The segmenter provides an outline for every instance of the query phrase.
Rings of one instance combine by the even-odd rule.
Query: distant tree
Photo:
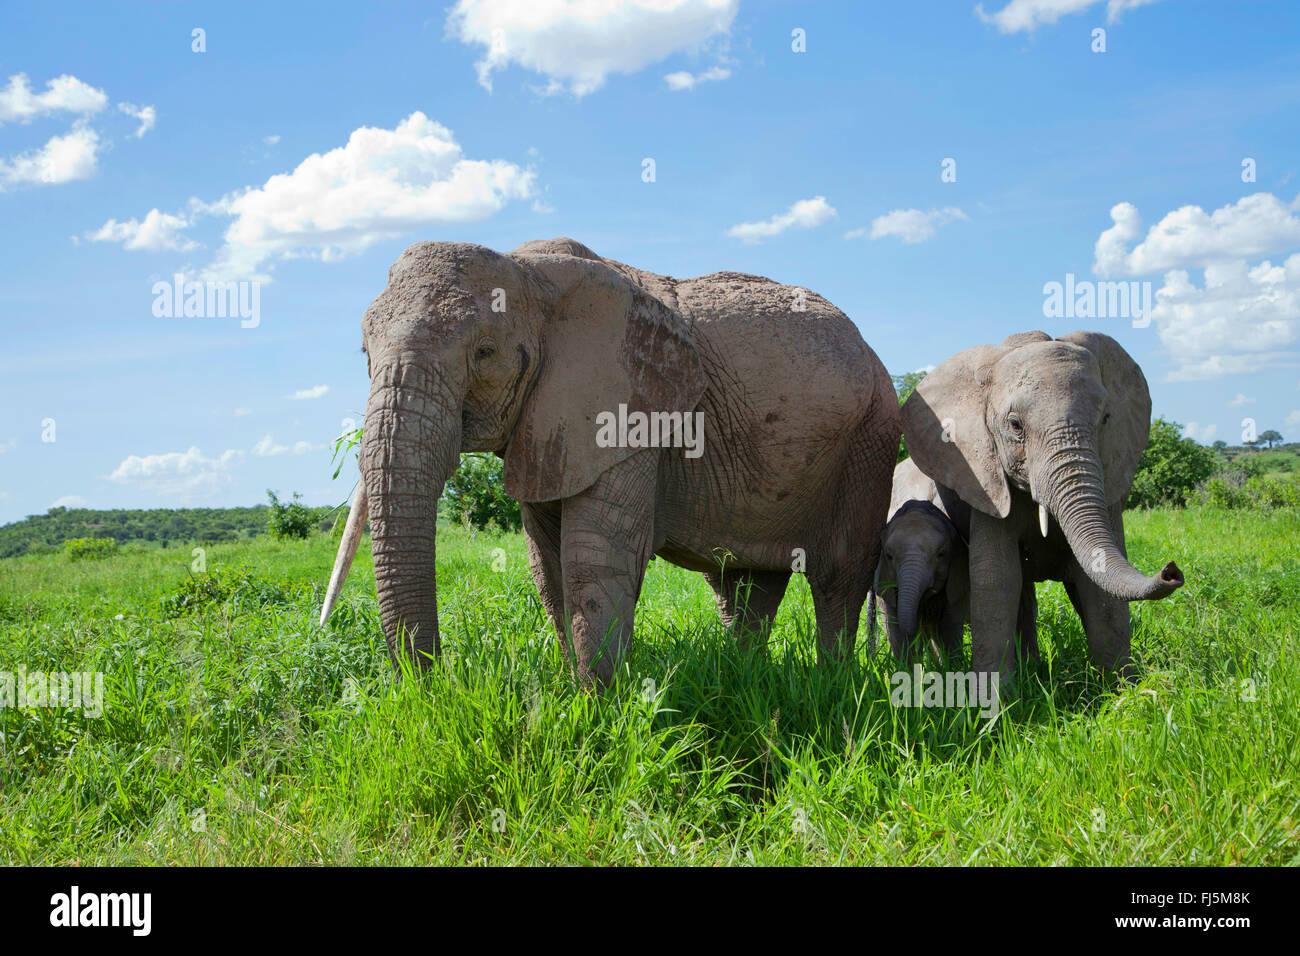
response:
[[[1283,440],[1283,436],[1275,430],[1270,429],[1259,434],[1258,439],[1267,443],[1267,448],[1272,449],[1275,443],[1279,443]]]
[[[271,489],[267,490],[270,507],[267,527],[271,535],[278,540],[294,538],[305,539],[311,534],[314,517],[312,510],[301,504],[301,494],[293,493],[293,501],[282,503]]]
[[[1159,418],[1152,423],[1148,443],[1140,458],[1128,502],[1128,507],[1154,507],[1160,505],[1184,506],[1190,492],[1216,470],[1217,459],[1214,452],[1190,438],[1182,438],[1182,425]]]
[[[927,373],[923,370],[918,370],[913,372],[891,375],[892,380],[897,393],[900,408]],[[909,457],[904,438],[900,436],[900,445],[896,458],[896,462],[900,462]]]
[[[462,456],[460,466],[446,483],[440,503],[442,512],[446,517],[476,528],[486,528],[494,524],[505,530],[519,531],[522,522],[518,502],[505,492],[502,461],[492,454],[482,453],[467,453]]]
[[[1221,454],[1225,452],[1228,447],[1226,441],[1220,440],[1216,440],[1211,446],[1215,451]]]

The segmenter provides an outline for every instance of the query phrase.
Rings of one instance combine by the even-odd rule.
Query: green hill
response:
[[[251,507],[217,509],[211,508],[131,510],[106,510],[51,508],[45,515],[37,515],[0,527],[0,558],[60,549],[65,540],[77,538],[114,538],[120,545],[138,540],[162,548],[184,544],[245,540],[266,534],[269,509],[265,504]],[[321,531],[331,527],[335,519],[334,508],[312,508]]]

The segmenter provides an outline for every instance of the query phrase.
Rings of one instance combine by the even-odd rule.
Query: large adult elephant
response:
[[[435,504],[462,451],[491,451],[503,458],[506,490],[520,502],[533,578],[556,631],[583,682],[608,682],[627,647],[643,575],[652,554],[707,575],[725,622],[748,634],[775,615],[792,570],[805,570],[814,603],[822,660],[850,654],[877,555],[900,428],[896,397],[887,372],[846,315],[815,294],[733,271],[677,281],[604,259],[571,239],[528,242],[506,256],[470,243],[421,242],[409,247],[390,269],[387,287],[367,310],[361,323],[371,382],[360,455],[361,479],[322,611],[325,621],[349,567],[368,511],[382,621],[391,653],[424,663],[439,652],[435,572]],[[675,434],[690,447],[650,447],[635,426],[636,412],[683,424]]]
[[[982,345],[957,353],[924,377],[901,411],[907,446],[919,469],[936,481],[946,511],[969,541],[972,659],[976,671],[997,672],[1008,685],[1013,676],[1014,638],[1019,617],[1035,628],[1029,607],[1037,580],[1062,580],[1086,632],[1091,660],[1100,668],[1125,672],[1130,666],[1131,627],[1127,601],[1163,599],[1183,584],[1183,575],[1172,561],[1150,578],[1127,562],[1122,513],[1150,427],[1151,400],[1143,372],[1113,337],[1083,330],[1054,340],[1040,330],[1010,336],[998,346]],[[1036,646],[1036,633],[1021,635],[1029,649]]]

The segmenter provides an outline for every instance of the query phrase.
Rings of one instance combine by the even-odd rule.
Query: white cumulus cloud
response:
[[[289,454],[300,455],[325,449],[327,445],[321,444],[315,444],[305,441],[299,441],[290,446],[276,444],[271,435],[267,434],[253,446],[252,453],[259,457],[271,457]]]
[[[986,13],[981,2],[975,6],[975,14],[986,23],[994,25],[1001,33],[1032,32],[1039,26],[1055,24],[1062,16],[1081,12],[1097,5],[1104,0],[1011,0],[1004,8],[992,14]],[[1107,23],[1115,23],[1124,11],[1153,3],[1157,0],[1106,0]]]
[[[725,38],[739,9],[739,0],[459,0],[445,21],[448,35],[465,43],[486,48],[476,67],[480,84],[491,91],[493,72],[515,64],[548,77],[547,93],[568,90],[579,97],[599,89],[610,74],[636,72],[675,53],[697,51],[716,38]]]
[[[1111,209],[1112,226],[1101,233],[1094,248],[1094,270],[1100,277],[1163,274],[1163,283],[1156,293],[1152,314],[1163,346],[1177,364],[1166,378],[1172,381],[1200,380],[1300,364],[1300,252],[1300,198],[1288,204],[1269,193],[1255,193],[1208,213],[1202,207],[1188,204],[1165,215],[1143,235],[1139,213],[1131,203],[1119,203]],[[1252,262],[1265,254],[1280,256]],[[1199,285],[1192,271],[1201,270]]]
[[[1228,402],[1228,407],[1242,407],[1256,402],[1255,397],[1248,397],[1242,393],[1238,393],[1235,398]]]
[[[118,104],[119,111],[138,120],[140,125],[134,134],[136,138],[141,138],[155,126],[157,117],[156,109],[152,106],[138,107],[130,103],[124,102]]]
[[[1110,212],[1114,225],[1101,233],[1094,248],[1094,272],[1101,277],[1142,275],[1202,264],[1215,259],[1256,257],[1300,244],[1300,196],[1289,205],[1270,193],[1256,193],[1209,213],[1198,205],[1186,205],[1165,215],[1131,251],[1127,246],[1141,234],[1141,219],[1135,206],[1126,202],[1115,205]]]
[[[767,220],[756,222],[744,222],[731,227],[727,231],[727,235],[748,242],[755,242],[778,235],[791,228],[807,229],[819,226],[837,216],[837,212],[827,201],[824,196],[817,196],[810,199],[799,200],[790,206],[785,212],[776,214]]]
[[[95,172],[100,140],[96,131],[84,125],[76,125],[68,134],[50,138],[43,147],[19,154],[8,159],[0,158],[0,192],[9,186],[20,184],[49,185],[90,178]]]
[[[714,67],[695,75],[687,71],[678,71],[668,74],[664,78],[669,88],[674,91],[690,90],[700,83],[725,80],[731,76],[731,70],[725,67]]]
[[[417,111],[391,130],[367,127],[354,130],[345,146],[307,157],[291,173],[272,176],[265,184],[213,204],[233,217],[210,277],[250,277],[272,258],[308,256],[330,261],[432,224],[476,222],[500,210],[509,200],[531,198],[535,189],[535,173],[505,160],[473,160],[465,158],[451,131]]]
[[[291,400],[306,400],[319,398],[325,395],[329,390],[329,385],[318,385],[313,387],[298,390],[287,397]]]
[[[123,242],[126,248],[190,248],[178,234],[204,215],[231,219],[215,260],[201,272],[208,280],[271,279],[262,271],[272,260],[308,257],[330,262],[430,225],[475,222],[494,214],[512,200],[533,198],[537,190],[535,171],[501,159],[477,160],[466,158],[450,130],[416,111],[391,130],[362,126],[351,133],[345,146],[304,158],[292,172],[271,176],[263,185],[234,192],[210,203],[191,197],[186,209],[173,215],[152,210],[138,226],[111,220],[87,238]],[[152,245],[130,243],[153,218]]]
[[[10,77],[7,86],[0,90],[0,125],[8,121],[28,122],[35,118],[58,112],[69,112],[83,116],[93,115],[104,109],[108,102],[107,94],[66,73],[47,82],[45,91],[38,94],[31,91],[28,77],[21,72]]]
[[[845,234],[845,239],[853,239],[868,235],[872,240],[887,237],[895,237],[907,244],[920,243],[932,237],[938,228],[954,220],[968,220],[968,216],[958,207],[946,207],[927,211],[916,209],[897,209],[873,219],[869,232],[863,228],[852,230]]]
[[[114,472],[107,476],[108,480],[133,487],[161,497],[177,498],[184,503],[196,501],[213,496],[231,483],[231,468],[245,457],[241,450],[228,450],[216,458],[205,457],[196,446],[185,451],[142,456],[131,455],[124,459]]]
[[[93,242],[119,242],[128,250],[152,251],[173,250],[185,251],[196,248],[197,244],[180,233],[192,223],[186,217],[161,212],[155,208],[148,213],[142,222],[133,218],[123,223],[111,218],[100,229],[84,233],[83,237]]]

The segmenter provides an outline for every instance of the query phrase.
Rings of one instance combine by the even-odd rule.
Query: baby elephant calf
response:
[[[942,662],[961,657],[964,624],[969,616],[968,547],[941,505],[934,484],[908,459],[896,466],[889,520],[882,537],[882,549],[868,608],[869,632],[874,650],[876,629],[875,598],[878,593],[886,608],[886,628],[891,649],[898,660],[911,663],[924,653],[925,641]]]

